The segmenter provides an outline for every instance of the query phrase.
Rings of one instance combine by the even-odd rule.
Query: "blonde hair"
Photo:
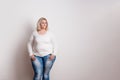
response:
[[[47,25],[45,29],[47,32],[48,28],[48,22],[46,18],[42,17],[38,20],[36,29],[38,32],[38,27],[42,28],[41,27],[41,21],[44,20],[47,22]],[[41,30],[41,29],[40,28],[40,30]]]

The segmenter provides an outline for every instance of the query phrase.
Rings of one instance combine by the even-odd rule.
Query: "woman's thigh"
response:
[[[33,69],[35,73],[40,74],[42,74],[43,70],[43,61],[41,57],[37,56],[34,57],[36,58],[33,62],[31,59]]]
[[[52,67],[56,59],[56,56],[53,57],[55,58],[51,60],[49,59],[50,55],[49,55],[45,57],[44,58],[44,73],[48,74]]]

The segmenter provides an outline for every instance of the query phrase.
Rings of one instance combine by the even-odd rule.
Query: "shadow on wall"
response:
[[[25,27],[24,28],[23,33],[25,30],[25,35],[23,35],[23,37],[18,44],[15,50],[15,53],[14,62],[15,60],[14,64],[15,74],[15,78],[13,79],[18,80],[32,80],[33,78],[33,71],[31,63],[29,56],[27,47],[27,43],[33,30],[33,28],[31,24],[32,23],[27,23]]]

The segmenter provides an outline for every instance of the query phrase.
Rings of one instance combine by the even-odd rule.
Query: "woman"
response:
[[[36,30],[33,31],[28,43],[28,50],[32,65],[34,72],[34,76],[33,80],[50,80],[50,76],[49,75],[51,74],[49,74],[54,62],[56,59],[56,53],[57,49],[55,37],[48,29],[48,23],[46,18],[42,17],[38,20],[37,25],[37,26]]]

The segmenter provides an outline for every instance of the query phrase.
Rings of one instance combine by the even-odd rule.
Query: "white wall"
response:
[[[27,42],[33,29],[37,28],[36,27],[37,20],[42,16],[47,18],[49,23],[49,29],[55,33],[57,40],[59,49],[55,64],[54,65],[51,71],[51,80],[120,80],[120,21],[120,1],[114,0],[58,0],[1,0],[0,3],[0,50],[0,57],[1,55],[0,62],[0,80],[32,80],[33,74],[33,72],[31,64],[28,56],[27,47]]]

